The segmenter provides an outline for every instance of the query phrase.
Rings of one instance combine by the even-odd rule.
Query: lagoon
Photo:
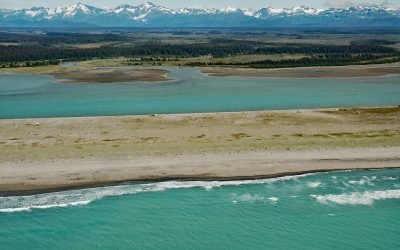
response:
[[[188,68],[166,67],[171,73],[167,76],[175,80],[155,83],[139,82],[103,84],[85,84],[59,83],[54,78],[43,75],[15,74],[0,74],[0,118],[66,117],[124,115],[186,113],[243,111],[295,109],[348,107],[353,106],[387,106],[400,104],[400,75],[394,75],[381,77],[349,78],[257,78],[235,77],[212,77],[202,73],[197,68]]]

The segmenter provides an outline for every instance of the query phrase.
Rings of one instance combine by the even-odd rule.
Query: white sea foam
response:
[[[232,201],[233,203],[244,202],[251,202],[264,201],[265,199],[266,198],[262,195],[258,194],[251,195],[253,194],[246,193],[241,195],[233,194]]]
[[[348,194],[339,194],[317,195],[310,195],[313,197],[319,202],[323,204],[334,203],[342,205],[372,205],[375,201],[379,200],[394,199],[400,199],[400,190],[386,190],[382,191],[377,191],[355,192]]]
[[[270,200],[272,204],[276,204],[278,202],[279,198],[275,197],[269,197],[268,200]]]
[[[317,181],[318,182],[309,182],[308,181],[307,186],[311,188],[316,188],[320,186],[321,186],[322,183]]]
[[[49,205],[41,205],[25,207],[14,208],[10,208],[0,209],[0,212],[8,213],[15,212],[30,211],[33,209],[44,209],[58,207],[77,206],[82,205],[86,205],[90,203],[92,201],[80,201],[78,202],[74,202],[57,204]]]
[[[19,212],[26,211],[30,211],[31,208],[29,207],[23,207],[19,208],[10,208],[0,209],[0,212],[5,213]]]
[[[302,174],[304,175],[288,176],[275,178],[254,180],[228,181],[170,181],[154,183],[134,184],[93,188],[42,194],[26,196],[22,196],[0,197],[0,212],[14,212],[29,211],[33,209],[38,209],[84,205],[88,204],[91,202],[107,197],[141,193],[144,192],[159,192],[171,189],[203,188],[209,191],[215,188],[226,186],[236,186],[254,184],[266,184],[275,182],[292,180],[312,175],[314,174]],[[257,195],[256,199],[261,199]]]
[[[347,182],[354,185],[363,185],[368,182],[364,179],[359,179],[361,180],[351,180]]]
[[[363,176],[361,179],[357,180],[351,180],[347,182],[353,185],[363,185],[368,184],[366,185],[374,186],[374,183],[373,182],[378,178],[375,176],[370,177],[366,176]]]
[[[388,181],[386,180],[391,181],[399,180],[399,177],[384,176],[383,175],[382,180]]]

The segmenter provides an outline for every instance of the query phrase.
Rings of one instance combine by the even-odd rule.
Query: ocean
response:
[[[268,179],[236,181],[174,181],[151,183],[126,183],[119,185],[16,197],[0,197],[0,249],[13,249],[400,249],[400,168],[391,170],[345,171],[309,174]]]

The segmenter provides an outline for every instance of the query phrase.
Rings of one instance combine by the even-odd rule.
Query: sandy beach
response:
[[[296,78],[309,77],[328,77],[332,78],[343,77],[364,77],[383,76],[393,74],[400,74],[400,63],[395,63],[393,64],[363,65],[343,66],[333,66],[311,67],[288,68],[274,69],[227,68],[202,68],[202,72],[214,76],[231,76],[254,77],[292,77]]]
[[[172,179],[248,179],[269,177],[308,172],[363,168],[385,168],[400,167],[400,107],[387,107],[385,108],[368,108],[266,111],[224,113],[104,117],[21,119],[0,119],[0,195],[19,194],[76,187],[101,185],[126,181],[144,181]]]
[[[197,155],[164,156],[154,157],[124,157],[117,159],[87,160],[67,160],[0,164],[0,195],[28,194],[53,190],[62,190],[66,188],[83,187],[90,187],[127,181],[152,181],[175,180],[233,180],[267,178],[297,174],[338,170],[357,169],[392,168],[398,168],[400,164],[400,147],[391,147],[387,148],[363,148],[298,151],[269,151],[261,152],[205,154]]]

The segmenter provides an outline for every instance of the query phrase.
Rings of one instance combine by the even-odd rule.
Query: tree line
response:
[[[153,57],[171,57],[175,56],[184,57],[194,57],[210,55],[214,57],[223,57],[235,55],[258,54],[304,54],[308,55],[321,54],[340,54],[344,55],[351,54],[363,54],[367,55],[382,54],[396,54],[396,49],[379,45],[361,44],[339,45],[306,45],[308,44],[296,45],[267,46],[265,47],[248,45],[239,43],[225,44],[198,43],[192,44],[169,44],[155,43],[153,44],[142,44],[131,46],[106,46],[95,48],[74,48],[64,47],[42,46],[35,45],[31,46],[24,45],[0,46],[0,63],[39,61],[72,60],[85,60],[99,58],[128,57],[155,56]]]
[[[246,67],[255,68],[277,68],[298,67],[321,66],[339,66],[355,64],[372,64],[389,63],[400,62],[400,52],[395,57],[389,58],[385,55],[380,55],[364,54],[353,56],[346,54],[322,55],[301,58],[299,59],[270,60],[264,60],[245,62],[233,62],[229,63],[223,62],[195,62],[187,63],[186,66],[234,66]]]

